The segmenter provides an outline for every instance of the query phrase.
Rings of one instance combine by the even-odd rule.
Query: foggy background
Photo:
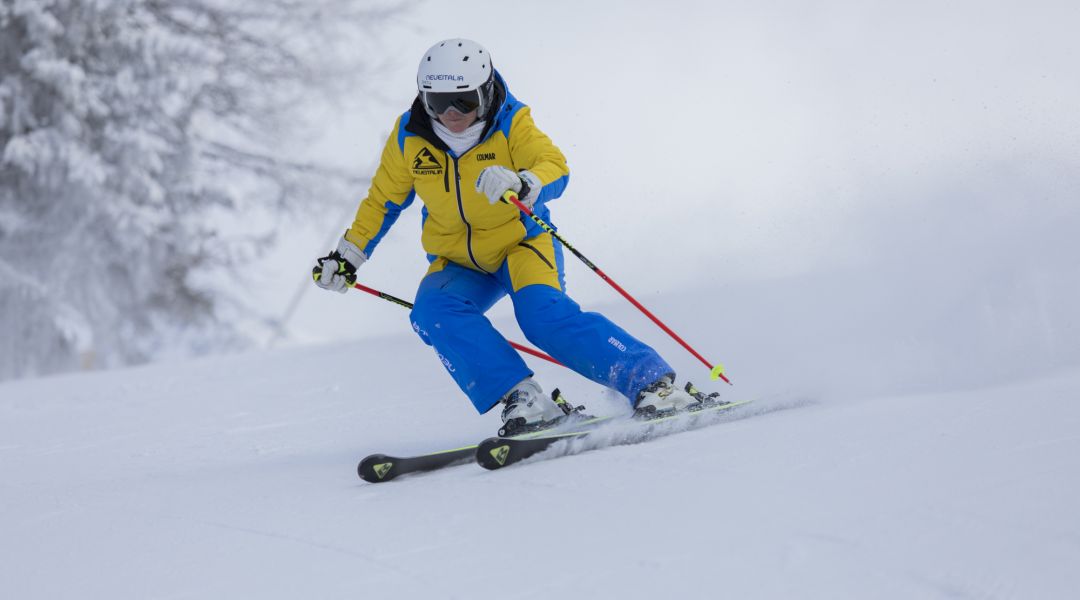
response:
[[[197,345],[196,353],[358,339],[408,331],[407,311],[370,296],[322,294],[309,283],[312,262],[333,247],[363,195],[385,136],[415,95],[415,67],[422,52],[438,39],[467,36],[487,46],[515,96],[532,106],[537,123],[567,153],[572,183],[551,210],[562,235],[647,306],[661,297],[686,309],[660,316],[712,361],[723,361],[744,384],[785,374],[784,381],[851,392],[903,382],[914,387],[964,385],[1042,371],[1080,360],[1077,223],[1080,219],[1080,80],[1076,76],[1080,11],[1073,3],[703,2],[545,3],[543,7],[466,1],[410,5],[365,24],[363,41],[333,49],[311,46],[315,64],[335,52],[372,66],[330,102],[296,102],[295,117],[303,125],[280,151],[287,160],[317,163],[348,178],[336,189],[295,188],[290,212],[224,217],[214,225],[235,235],[277,227],[277,239],[240,255],[241,284],[221,268],[202,275],[212,292],[230,300],[214,317],[238,329],[247,342]],[[360,272],[362,283],[410,300],[426,265],[419,243],[419,208],[407,211]],[[612,314],[637,335],[657,333],[600,280],[568,256],[568,290],[583,306]],[[509,337],[516,336],[506,304],[491,312]],[[146,359],[190,355],[192,350],[166,347]]]

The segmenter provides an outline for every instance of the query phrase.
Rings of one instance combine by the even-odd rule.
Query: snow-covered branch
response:
[[[360,77],[375,66],[350,48],[368,43],[381,24],[403,10],[392,4],[371,8],[359,0],[55,0],[51,2],[6,2],[0,5],[0,273],[6,337],[8,317],[22,314],[35,338],[0,348],[0,378],[72,367],[75,356],[92,348],[99,363],[116,364],[144,360],[181,338],[201,347],[238,341],[232,325],[215,317],[218,300],[201,285],[208,270],[248,254],[243,248],[272,242],[274,231],[255,227],[241,235],[218,227],[224,210],[233,222],[274,222],[255,217],[323,201],[339,186],[356,183],[355,175],[288,156],[288,138],[306,127],[300,108],[358,89]],[[39,354],[32,360],[13,361],[11,353]]]

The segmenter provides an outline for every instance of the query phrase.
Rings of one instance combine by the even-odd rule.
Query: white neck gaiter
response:
[[[480,140],[486,122],[481,120],[475,123],[460,133],[453,133],[440,122],[436,119],[432,119],[433,129],[440,139],[448,145],[453,152],[455,156],[459,156],[476,145]]]

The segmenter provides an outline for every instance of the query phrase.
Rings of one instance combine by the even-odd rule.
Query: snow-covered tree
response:
[[[143,360],[167,348],[203,348],[241,342],[234,327],[215,316],[219,299],[206,290],[206,274],[242,256],[253,245],[271,243],[272,229],[254,227],[242,239],[216,224],[254,218],[257,211],[281,211],[328,196],[314,188],[340,179],[339,173],[296,161],[283,151],[287,134],[303,126],[303,107],[356,85],[360,75],[373,67],[359,50],[378,25],[398,11],[395,7],[362,8],[356,0],[2,0],[0,7],[0,378],[74,368],[93,351],[97,364],[124,364]]]

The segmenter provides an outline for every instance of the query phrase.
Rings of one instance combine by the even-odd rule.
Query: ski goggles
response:
[[[424,99],[429,109],[436,115],[440,115],[452,108],[461,113],[466,114],[478,109],[481,104],[481,99],[479,90],[470,90],[472,91],[452,92],[424,92]]]

